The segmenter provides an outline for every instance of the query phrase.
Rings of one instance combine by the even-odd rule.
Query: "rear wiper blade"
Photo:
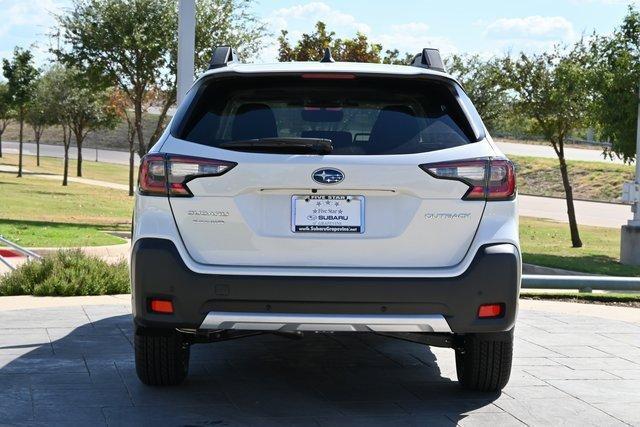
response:
[[[274,137],[272,138],[262,138],[246,140],[228,141],[220,143],[217,147],[231,150],[248,152],[271,153],[294,154],[329,154],[333,150],[332,139],[316,138],[288,137]]]

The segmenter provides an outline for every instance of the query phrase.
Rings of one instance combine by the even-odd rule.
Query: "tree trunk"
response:
[[[83,145],[82,136],[77,134],[74,136],[76,137],[77,151],[77,175],[78,177],[82,177],[82,143]]]
[[[170,106],[176,103],[176,90],[174,84],[174,88],[168,92],[164,101],[163,106],[161,110],[156,123],[156,127],[148,142],[147,147],[151,147],[159,138],[164,130],[165,126],[164,122],[168,112]]]
[[[18,173],[17,177],[19,178],[22,177],[23,154],[23,136],[24,120],[22,116],[22,114],[19,121],[19,158]]]
[[[68,155],[69,149],[69,145],[65,143],[64,150],[64,164],[63,177],[63,181],[62,185],[67,187],[68,183],[68,175],[69,157],[69,153]]]
[[[0,158],[4,157],[2,155],[2,136],[3,132],[0,132]]]
[[[40,148],[39,146],[42,132],[35,132],[36,145],[37,163],[38,168],[40,165]]]
[[[67,129],[63,127],[63,135],[64,155],[63,178],[62,186],[68,186],[68,169],[69,158],[70,134],[70,130],[67,136]]]
[[[142,124],[142,106],[137,104],[134,108],[135,113],[134,117],[135,131],[137,135],[138,141],[138,151],[141,157],[146,154],[146,145],[144,139]]]
[[[129,168],[129,196],[133,196],[134,194],[134,170],[135,148],[134,150],[133,136],[130,141],[130,145]]]
[[[565,193],[567,206],[567,211],[569,222],[572,244],[575,249],[583,246],[579,234],[578,226],[575,213],[572,189],[569,179],[567,165],[564,156],[559,157],[561,175]]]

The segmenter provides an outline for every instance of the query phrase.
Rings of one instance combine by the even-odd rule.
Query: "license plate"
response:
[[[364,233],[364,196],[326,195],[293,195],[292,200],[292,232],[344,233]]]

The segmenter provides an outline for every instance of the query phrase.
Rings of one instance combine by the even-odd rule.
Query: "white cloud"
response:
[[[371,29],[368,25],[358,21],[354,16],[332,8],[324,2],[312,2],[302,5],[296,5],[286,8],[278,9],[271,13],[267,20],[271,25],[279,30],[288,28],[292,25],[303,23],[308,26],[309,24],[313,25],[318,21],[323,21],[333,30],[353,30],[365,33],[369,33]]]
[[[60,10],[60,4],[54,0],[32,0],[28,1],[12,0],[0,0],[0,10],[2,10],[2,20],[0,20],[0,35],[6,34],[16,27],[25,26],[47,29],[53,22],[51,13]]]
[[[46,36],[52,28],[55,22],[53,14],[61,11],[63,4],[61,0],[31,0],[27,1],[15,0],[0,0],[0,11],[2,11],[2,19],[0,19],[0,42],[2,49],[0,57],[9,59],[13,54],[13,47],[18,46],[32,51],[36,65],[41,66],[47,63],[49,58],[49,41]]]
[[[377,35],[372,35],[371,39],[377,43],[381,43],[384,49],[398,49],[403,54],[405,52],[418,54],[424,47],[432,47],[440,49],[441,53],[446,56],[457,52],[457,48],[449,38],[428,34],[429,27],[426,23],[418,22],[411,22],[411,23],[392,25],[390,31]]]
[[[519,18],[501,18],[488,24],[485,28],[484,34],[489,38],[498,39],[544,41],[551,41],[560,42],[572,39],[575,33],[572,23],[565,18],[560,16],[553,16],[549,17],[539,16],[530,16]]]
[[[390,30],[393,32],[402,32],[421,33],[425,32],[429,30],[429,26],[425,23],[421,22],[411,22],[411,23],[392,25]]]

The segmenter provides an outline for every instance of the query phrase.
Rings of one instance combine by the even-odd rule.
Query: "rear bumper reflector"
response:
[[[425,315],[355,315],[313,314],[267,313],[219,312],[209,312],[201,325],[199,329],[230,329],[276,331],[323,331],[372,332],[433,332],[448,333],[452,332],[447,322],[442,315],[433,314]]]

